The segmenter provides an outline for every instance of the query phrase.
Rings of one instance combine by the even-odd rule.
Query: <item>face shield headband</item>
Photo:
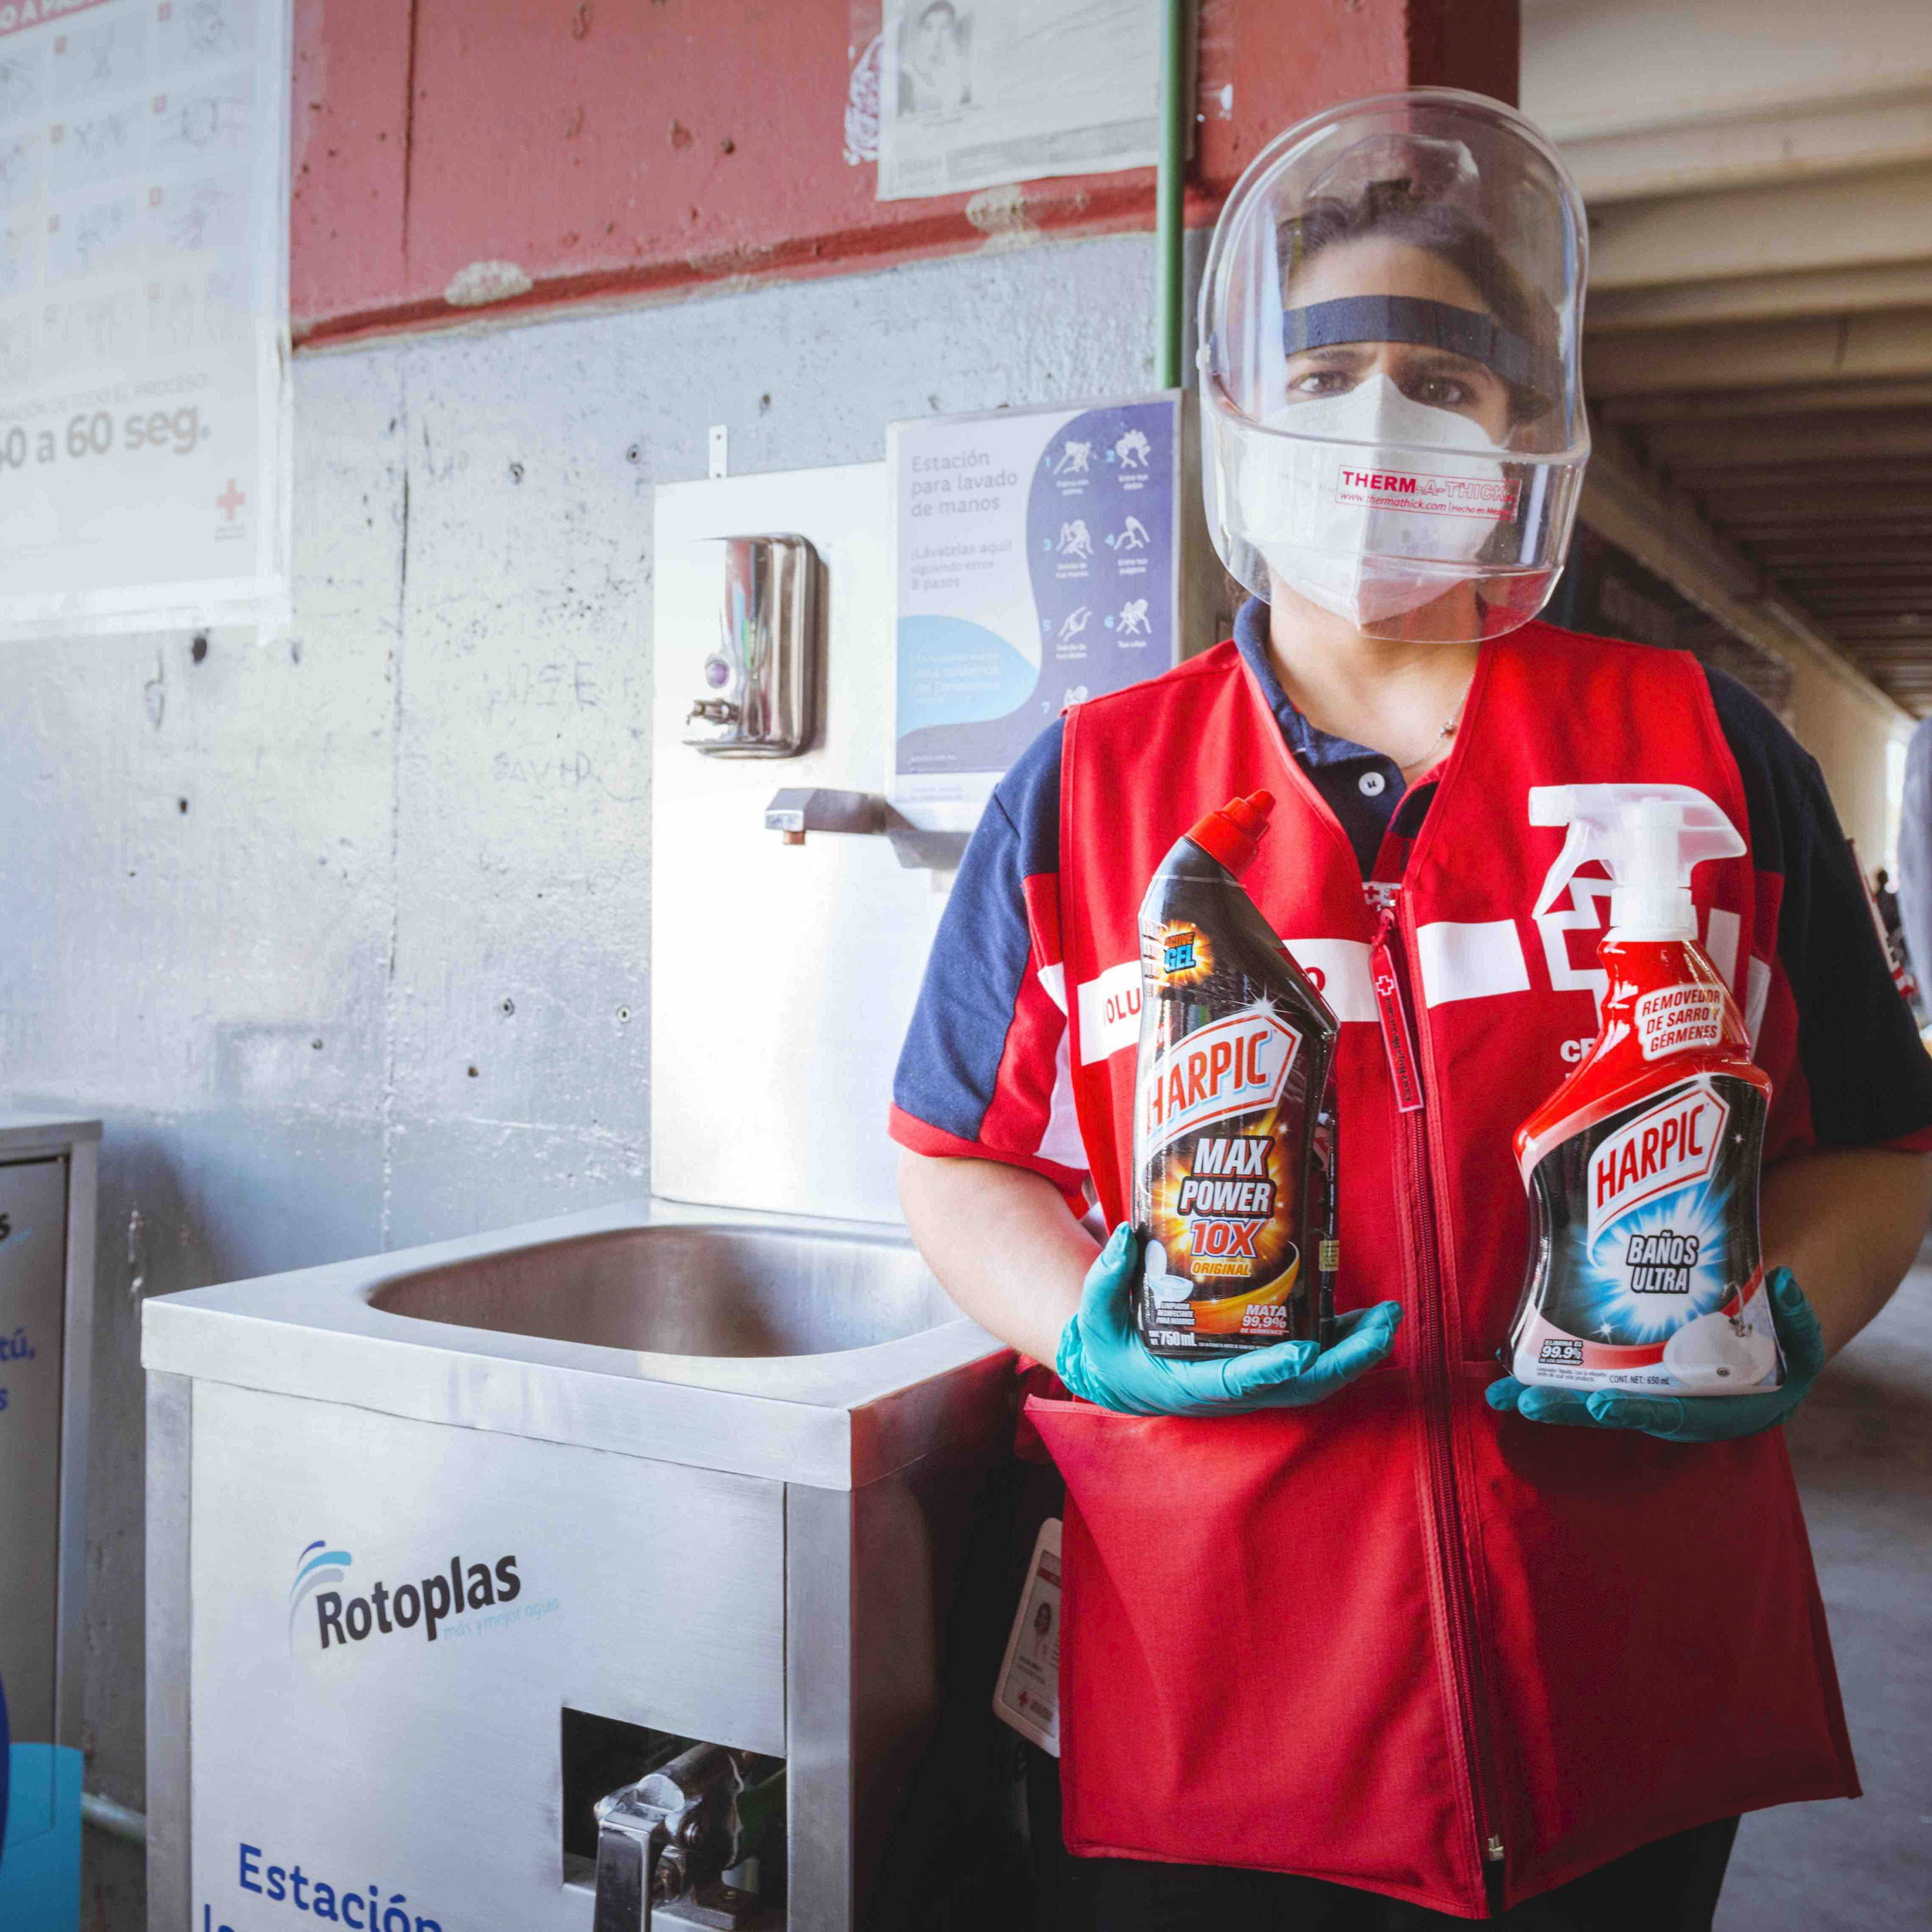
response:
[[[1428,299],[1400,296],[1361,296],[1340,298],[1282,312],[1283,346],[1288,355],[1323,347],[1372,342],[1396,342],[1442,350],[1487,367],[1509,386],[1517,419],[1530,420],[1545,412],[1564,388],[1558,359],[1482,313]]]

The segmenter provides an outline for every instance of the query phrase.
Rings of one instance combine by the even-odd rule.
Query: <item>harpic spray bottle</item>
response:
[[[1510,1371],[1522,1382],[1585,1390],[1618,1388],[1701,1396],[1762,1392],[1782,1382],[1782,1365],[1762,1286],[1759,1226],[1759,1165],[1772,1082],[1751,1059],[1748,1034],[1728,987],[1699,944],[1689,880],[1697,862],[1744,853],[1745,844],[1718,806],[1690,787],[1607,784],[1532,788],[1528,795],[1531,824],[1569,827],[1567,843],[1537,908],[1543,914],[1583,862],[1599,860],[1612,874],[1611,926],[1598,950],[1609,980],[1598,1039],[1581,1066],[1518,1130],[1514,1144],[1535,1220],[1529,1268],[1508,1349]]]
[[[1134,1224],[1142,1240],[1138,1330],[1150,1352],[1176,1359],[1235,1353],[1291,1339],[1328,1341],[1332,1326],[1336,1244],[1333,1056],[1338,1028],[1334,1016],[1238,881],[1254,855],[1274,800],[1261,792],[1206,815],[1171,850],[1150,884],[1138,914],[1143,987],[1134,1136]]]

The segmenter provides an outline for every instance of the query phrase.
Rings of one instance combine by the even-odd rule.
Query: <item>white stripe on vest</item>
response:
[[[1457,1000],[1529,991],[1531,982],[1516,921],[1506,920],[1479,922],[1434,922],[1419,926],[1417,933],[1418,959],[1426,1004],[1432,1007]]]
[[[1082,983],[1078,988],[1081,1060],[1083,1065],[1093,1064],[1138,1042],[1141,996],[1139,960],[1136,958],[1108,968],[1094,980]]]
[[[1340,1022],[1376,1022],[1378,1015],[1370,974],[1370,946],[1364,941],[1336,939],[1296,939],[1286,942],[1292,957],[1313,982]]]
[[[1114,965],[1077,988],[1082,1064],[1090,1064],[1138,1043],[1141,994],[1139,962],[1133,959]],[[1316,938],[1286,941],[1289,953],[1317,987],[1340,1022],[1375,1022],[1378,1017],[1369,970],[1370,948],[1364,941]],[[1047,988],[1059,1001],[1061,988],[1055,982]],[[1042,980],[1059,970],[1041,969]]]

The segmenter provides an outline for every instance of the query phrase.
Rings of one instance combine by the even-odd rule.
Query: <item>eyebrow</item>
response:
[[[1412,360],[1428,370],[1476,376],[1500,383],[1502,379],[1483,363],[1448,350],[1398,343],[1393,346],[1408,350]],[[1337,344],[1308,347],[1290,352],[1287,359],[1291,364],[1348,366],[1358,364],[1371,358],[1372,351],[1367,344]]]
[[[1369,358],[1370,351],[1364,344],[1330,344],[1291,351],[1287,359],[1291,362],[1314,362],[1346,363],[1358,363]]]

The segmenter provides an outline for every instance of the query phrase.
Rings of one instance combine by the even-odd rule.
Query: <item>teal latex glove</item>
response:
[[[1637,1430],[1668,1442],[1708,1442],[1744,1437],[1781,1423],[1803,1400],[1826,1361],[1826,1348],[1815,1313],[1789,1270],[1780,1268],[1769,1276],[1766,1292],[1784,1358],[1787,1379],[1780,1388],[1756,1395],[1686,1397],[1634,1394],[1611,1389],[1582,1394],[1556,1388],[1527,1385],[1509,1376],[1489,1386],[1485,1394],[1492,1409],[1514,1412],[1532,1420],[1603,1428]]]
[[[1325,1351],[1312,1342],[1286,1341],[1234,1356],[1174,1362],[1152,1354],[1141,1340],[1133,1320],[1134,1274],[1138,1246],[1130,1228],[1123,1223],[1098,1255],[1085,1277],[1080,1310],[1065,1325],[1057,1352],[1056,1370],[1074,1395],[1112,1410],[1136,1415],[1204,1416],[1311,1404],[1323,1399],[1388,1358],[1402,1312],[1400,1303],[1386,1302],[1340,1317],[1336,1342]]]

